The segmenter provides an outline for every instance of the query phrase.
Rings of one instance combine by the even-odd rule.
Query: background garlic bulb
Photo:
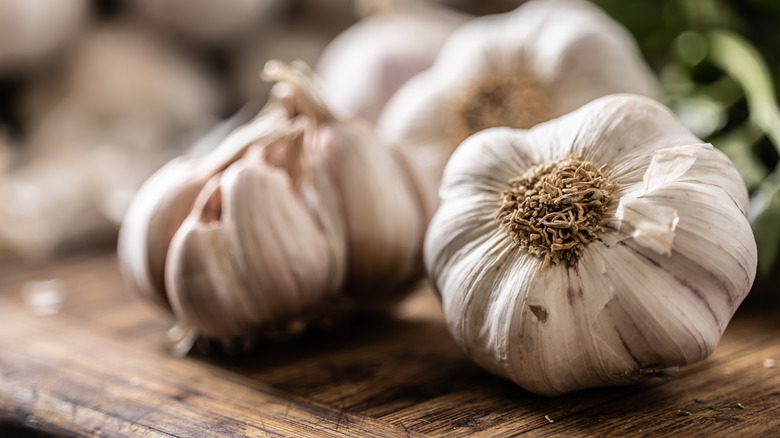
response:
[[[315,306],[326,308],[341,304],[347,295],[362,303],[376,304],[396,297],[399,286],[420,272],[423,220],[414,188],[392,151],[380,145],[365,124],[337,119],[325,103],[312,72],[304,64],[289,65],[274,60],[265,67],[264,77],[277,82],[270,101],[254,120],[230,134],[213,151],[200,158],[178,158],[159,170],[138,192],[121,229],[118,253],[127,283],[159,303],[169,306],[188,332],[221,339],[233,339],[270,326],[278,328],[298,318],[306,318]]]
[[[270,25],[280,15],[281,7],[285,2],[278,0],[137,0],[130,3],[139,15],[166,30],[172,31],[202,44],[221,44],[232,41],[244,36],[254,28]]]
[[[748,198],[744,182],[725,155],[689,133],[665,107],[649,99],[629,94],[603,97],[567,115],[524,131],[497,127],[472,136],[459,147],[447,165],[441,189],[442,202],[426,233],[425,264],[441,298],[449,331],[466,353],[487,370],[508,378],[530,391],[550,396],[589,387],[635,382],[644,372],[696,362],[711,354],[733,313],[749,291],[756,272],[756,245],[746,217]]]
[[[385,1],[383,0],[363,1],[374,9],[369,15],[347,29],[329,43],[323,52],[316,69],[324,84],[324,88],[334,109],[348,115],[356,115],[374,123],[387,102],[403,83],[418,73],[430,67],[448,36],[466,21],[466,16],[435,5],[418,1],[398,0]]]
[[[101,244],[113,244],[123,215],[135,192],[145,179],[164,163],[179,154],[216,122],[221,105],[220,88],[192,59],[144,35],[138,28],[114,26],[93,30],[83,37],[74,48],[72,56],[63,68],[42,75],[23,97],[27,110],[31,115],[26,127],[30,132],[18,154],[15,166],[9,169],[0,188],[0,245],[18,257],[30,260],[43,260],[63,252]]]
[[[579,0],[533,0],[506,14],[477,18],[460,28],[449,38],[432,67],[408,81],[390,101],[380,117],[377,129],[381,138],[397,146],[407,160],[425,197],[426,211],[430,217],[437,204],[437,190],[444,166],[455,147],[468,136],[485,128],[499,126],[526,128],[566,113],[598,97],[612,93],[627,92],[654,97],[659,95],[658,84],[642,59],[630,35],[590,2]]]
[[[3,35],[0,45],[0,72],[17,69],[42,61],[55,54],[57,50],[70,43],[87,22],[90,14],[89,7],[91,3],[87,0],[0,0],[0,25]]]

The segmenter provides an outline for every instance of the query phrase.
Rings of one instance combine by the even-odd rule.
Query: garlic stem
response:
[[[291,65],[277,60],[269,60],[265,65],[261,75],[264,80],[285,83],[293,87],[292,93],[295,98],[295,112],[300,111],[315,120],[324,122],[331,121],[334,117],[330,109],[323,99],[319,84],[310,68],[304,63],[300,61],[294,61]]]

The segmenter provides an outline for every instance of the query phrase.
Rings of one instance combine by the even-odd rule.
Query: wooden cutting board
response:
[[[166,333],[173,323],[165,314],[127,291],[121,281],[114,254],[90,254],[39,266],[3,265],[0,274],[0,436],[133,436],[156,437],[271,436],[439,437],[488,436],[678,435],[780,436],[780,319],[739,312],[713,356],[672,376],[654,377],[637,386],[585,391],[552,399],[531,395],[511,383],[483,372],[463,355],[447,334],[437,300],[423,282],[392,318],[357,321],[329,332],[314,332],[292,343],[262,346],[253,352],[197,354],[180,359],[168,353]],[[64,300],[56,315],[35,315],[37,307],[25,302],[23,291],[33,282],[58,278]]]

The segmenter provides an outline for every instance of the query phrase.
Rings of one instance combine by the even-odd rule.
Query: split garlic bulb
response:
[[[418,1],[390,0],[391,5],[380,7],[384,0],[365,1],[378,9],[341,33],[324,49],[316,70],[324,84],[329,100],[335,109],[345,114],[358,116],[375,123],[383,107],[401,85],[418,73],[430,67],[448,36],[467,20],[465,16],[433,4],[426,4]]]
[[[263,72],[267,79],[276,81],[271,100],[254,120],[233,132],[211,152],[200,158],[179,158],[166,165],[139,190],[122,225],[118,253],[124,275],[132,287],[170,309],[188,332],[212,338],[233,339],[270,327],[277,329],[335,303],[370,305],[393,299],[400,285],[422,271],[421,260],[423,220],[414,188],[400,163],[391,150],[381,145],[363,123],[337,119],[325,103],[312,72],[304,65],[270,61]]]
[[[408,81],[388,103],[379,120],[377,127],[380,137],[397,146],[408,162],[423,194],[428,215],[434,211],[437,203],[437,192],[443,169],[452,151],[469,135],[489,127],[503,126],[526,128],[569,112],[598,97],[614,93],[627,92],[656,98],[659,94],[659,87],[628,32],[589,2],[582,0],[531,0],[510,13],[474,19],[460,28],[448,39],[432,67]]]
[[[456,151],[447,165],[441,187],[441,205],[430,224],[425,243],[425,264],[441,298],[448,328],[457,343],[481,366],[538,394],[553,395],[590,387],[631,383],[648,371],[694,363],[711,355],[732,315],[750,290],[756,271],[756,246],[746,215],[749,195],[741,178],[727,157],[686,130],[666,107],[650,99],[630,94],[603,97],[569,114],[526,130],[491,128],[468,138]]]
[[[335,187],[321,168],[315,166],[305,147],[303,127],[291,126],[289,133],[274,129],[272,138],[256,138],[243,157],[210,179],[196,198],[190,213],[173,236],[166,258],[166,285],[173,310],[181,322],[208,337],[232,338],[250,333],[252,329],[298,316],[320,302],[326,294],[336,292],[345,275],[344,227],[337,211]]]

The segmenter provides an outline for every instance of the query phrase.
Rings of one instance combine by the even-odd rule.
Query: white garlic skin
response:
[[[466,21],[467,17],[431,4],[408,4],[402,3],[389,10],[375,12],[347,29],[330,42],[321,55],[316,70],[323,82],[329,101],[335,110],[343,114],[361,117],[373,124],[392,95],[410,78],[431,66],[441,47],[452,32]]]
[[[544,120],[565,114],[596,98],[613,93],[633,93],[655,98],[660,97],[660,86],[643,59],[631,35],[593,4],[582,0],[530,0],[512,12],[473,19],[455,31],[444,44],[432,67],[407,81],[388,102],[377,121],[377,133],[381,139],[398,148],[408,163],[423,196],[427,219],[432,215],[438,203],[437,191],[445,165],[452,152],[462,139],[455,141],[447,134],[458,121],[449,116],[454,100],[475,87],[486,75],[500,73],[507,78],[517,74],[518,67],[522,67],[538,81],[549,99],[549,114],[535,114]],[[537,101],[512,103],[534,114]],[[513,90],[506,90],[500,94],[508,95]],[[507,122],[491,126],[508,126]]]
[[[440,193],[442,202],[429,227],[425,243],[425,265],[441,298],[449,331],[466,353],[482,367],[538,394],[555,395],[590,387],[619,385],[634,382],[646,371],[688,364],[702,360],[713,352],[730,318],[749,291],[756,273],[756,246],[746,215],[749,196],[740,176],[726,156],[689,133],[663,105],[632,95],[615,95],[599,99],[574,112],[527,130],[492,128],[470,137],[458,148],[446,167]],[[598,239],[587,244],[572,267],[563,262],[541,270],[543,261],[516,244],[495,220],[501,191],[509,188],[509,181],[538,164],[558,160],[575,153],[597,166],[608,164],[604,174],[615,184],[614,197],[603,219],[605,229]]]

